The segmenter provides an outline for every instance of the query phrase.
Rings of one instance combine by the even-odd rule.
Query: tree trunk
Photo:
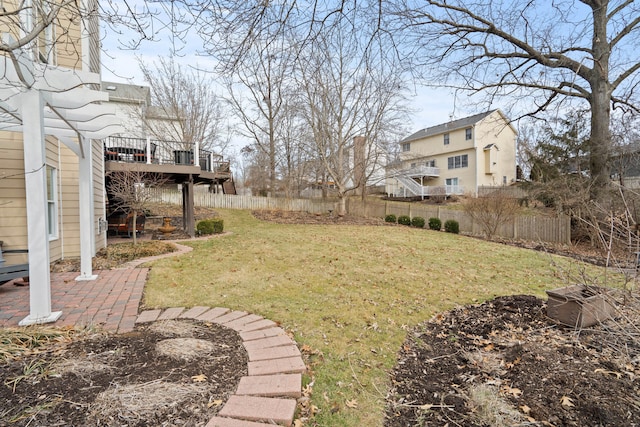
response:
[[[137,237],[136,233],[137,227],[137,210],[134,209],[132,212],[133,212],[132,223],[133,245],[136,245],[137,243]]]
[[[342,216],[346,215],[346,196],[343,192],[339,192],[339,201],[337,207],[337,215]]]
[[[610,175],[609,162],[612,144],[610,127],[611,111],[611,85],[609,81],[609,61],[611,50],[607,38],[607,7],[593,7],[594,32],[592,44],[595,62],[588,79],[591,89],[591,95],[589,100],[591,108],[590,160],[591,184],[590,194],[592,199],[599,200],[605,195],[607,189],[610,185]]]

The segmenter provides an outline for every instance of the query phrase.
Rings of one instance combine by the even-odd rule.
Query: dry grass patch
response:
[[[149,330],[166,336],[174,336],[178,335],[183,336],[193,336],[200,327],[196,324],[187,322],[172,320],[167,320],[163,321],[158,321],[154,322],[149,325]]]
[[[142,384],[135,384],[120,386],[116,384],[108,390],[100,393],[92,404],[89,419],[97,425],[120,425],[124,423],[131,425],[137,425],[141,422],[149,423],[160,422],[164,423],[183,403],[198,395],[206,392],[206,386],[198,384],[179,384],[158,380]]]
[[[69,342],[89,332],[87,330],[83,330],[71,328],[55,328],[36,325],[23,328],[0,328],[0,361],[6,361],[19,358],[28,355],[51,349],[52,344]]]
[[[159,355],[165,356],[185,362],[189,362],[203,357],[207,357],[213,353],[214,353],[217,347],[214,343],[204,340],[192,338],[174,338],[158,342],[156,345],[156,350]]]

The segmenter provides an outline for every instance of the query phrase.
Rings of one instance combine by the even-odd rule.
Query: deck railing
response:
[[[149,138],[137,138],[113,136],[107,139],[104,145],[104,155],[105,161],[113,161],[133,163],[162,164],[197,166],[203,171],[219,173],[230,173],[230,165],[228,161],[224,161],[222,156],[201,148],[197,143],[161,140],[153,140]]]

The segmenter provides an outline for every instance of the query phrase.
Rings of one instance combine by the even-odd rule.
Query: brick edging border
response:
[[[219,307],[197,306],[189,309],[182,307],[142,311],[137,317],[136,324],[152,322],[160,320],[188,319],[211,322],[233,329],[240,335],[248,355],[248,375],[241,378],[236,391],[229,398],[219,413],[210,420],[205,427],[273,427],[274,423],[288,427],[292,425],[297,402],[297,398],[301,397],[302,375],[306,370],[301,354],[295,342],[276,323],[261,316]]]

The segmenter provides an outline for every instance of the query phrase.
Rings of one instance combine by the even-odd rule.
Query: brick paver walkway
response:
[[[52,326],[94,326],[116,332],[127,332],[133,330],[134,324],[173,319],[192,319],[217,323],[238,331],[248,355],[248,376],[242,377],[235,394],[230,397],[218,414],[210,420],[206,427],[254,427],[279,425],[291,426],[296,406],[296,399],[301,396],[302,374],[306,368],[295,342],[274,322],[255,314],[218,307],[169,308],[138,312],[149,268],[140,268],[136,266],[153,259],[144,259],[125,265],[121,269],[93,272],[99,276],[95,281],[75,281],[77,272],[51,274],[52,311],[62,311],[62,317]],[[8,283],[0,287],[0,327],[18,327],[18,322],[29,314],[29,287]],[[179,244],[180,251],[171,255],[183,253],[191,249]]]
[[[137,323],[186,318],[216,323],[237,331],[243,339],[243,343],[248,355],[248,376],[242,377],[234,395],[230,397],[218,414],[210,420],[206,427],[253,427],[278,425],[291,426],[296,406],[296,399],[301,396],[302,376],[306,369],[299,350],[294,341],[286,335],[285,331],[273,322],[256,315],[220,307],[211,308],[198,306],[189,309],[181,308],[169,308],[165,310],[150,310],[140,313]]]

